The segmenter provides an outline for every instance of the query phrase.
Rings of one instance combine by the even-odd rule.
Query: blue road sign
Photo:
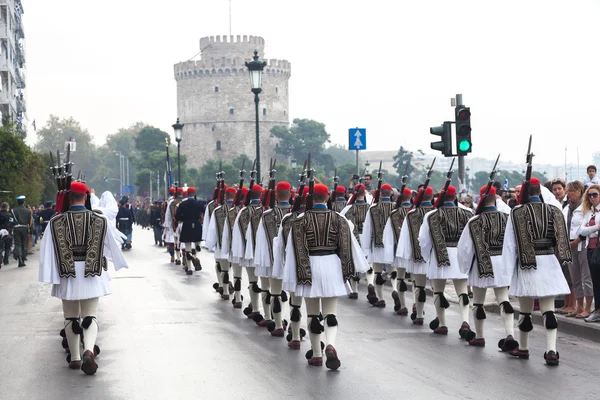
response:
[[[366,128],[349,128],[349,150],[366,150]]]
[[[124,185],[121,188],[121,190],[122,194],[127,195],[132,195],[133,193],[133,186],[129,185],[130,186]]]

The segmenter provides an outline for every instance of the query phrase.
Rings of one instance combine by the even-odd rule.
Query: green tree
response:
[[[355,151],[348,150],[345,146],[337,144],[332,145],[327,147],[323,151],[324,155],[325,154],[331,155],[335,161],[336,166],[343,164],[355,164],[356,160],[356,156]]]
[[[393,157],[394,161],[393,166],[400,180],[402,176],[407,175],[407,183],[410,183],[412,175],[415,173],[415,167],[413,164],[413,153],[407,150],[402,146],[401,146],[397,154]],[[400,185],[400,182],[396,182],[397,185]]]
[[[139,132],[137,136],[135,136],[135,149],[142,153],[147,153],[155,151],[160,150],[164,151],[165,147],[165,141],[170,137],[167,133],[157,128],[150,126],[144,126]]]
[[[280,139],[276,152],[287,157],[295,158],[300,165],[307,157],[309,152],[311,154],[312,162],[314,166],[320,165],[326,168],[328,173],[333,172],[334,164],[334,159],[331,154],[325,154],[325,144],[330,143],[330,135],[326,132],[324,124],[313,120],[305,119],[294,119],[293,123],[290,127],[282,126],[276,126],[271,129],[271,136]]]

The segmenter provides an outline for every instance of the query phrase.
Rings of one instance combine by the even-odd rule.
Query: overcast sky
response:
[[[292,118],[311,118],[325,123],[334,143],[347,144],[348,128],[358,126],[367,128],[369,150],[392,150],[403,146],[431,152],[429,127],[454,118],[449,98],[462,92],[465,104],[471,107],[474,156],[493,157],[500,151],[503,159],[522,163],[529,133],[534,133],[535,162],[563,164],[565,144],[569,146],[569,162],[575,162],[578,145],[582,164],[591,161],[592,152],[599,151],[600,63],[598,25],[600,1],[487,1],[232,0],[232,34],[264,36],[267,57],[291,61],[290,112]],[[229,34],[229,0],[105,0],[101,2],[74,0],[23,0],[27,48],[27,76],[28,116],[41,128],[50,113],[79,120],[100,144],[106,136],[139,120],[168,131],[177,116],[173,64],[189,59],[198,52],[200,37]]]

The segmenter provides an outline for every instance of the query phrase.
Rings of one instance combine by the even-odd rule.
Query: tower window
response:
[[[219,87],[217,86],[215,86],[214,90],[217,94],[219,91]]]
[[[232,115],[234,114],[234,108],[230,108],[229,110],[229,114]]]
[[[218,140],[216,142],[216,149],[217,151],[221,151],[222,150],[221,147],[221,142],[222,141]]]
[[[283,112],[284,116],[287,115],[285,109]]]
[[[212,126],[211,131],[214,132],[215,130],[215,126]]]
[[[265,108],[263,108],[262,113],[263,111],[263,116],[266,116],[267,112],[267,109]]]
[[[275,87],[275,93],[278,93],[278,87]]]

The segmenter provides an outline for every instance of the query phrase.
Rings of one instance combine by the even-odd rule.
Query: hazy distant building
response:
[[[182,153],[186,155],[188,167],[200,167],[207,161],[213,159],[230,160],[243,153],[251,159],[255,158],[255,109],[254,96],[251,92],[249,74],[244,62],[251,60],[254,50],[263,60],[265,41],[261,36],[213,36],[200,39],[201,60],[182,62],[174,65],[174,75],[177,82],[177,107],[179,120],[185,124],[182,137]],[[275,157],[276,140],[270,138],[270,129],[274,126],[289,125],[289,105],[288,82],[291,72],[291,64],[286,60],[269,59],[263,73],[263,90],[260,96],[259,108],[261,161],[263,176],[268,168],[269,157]]]
[[[26,133],[27,127],[25,89],[26,85],[25,66],[25,33],[22,18],[24,11],[20,0],[0,0],[0,111],[3,122],[14,121],[21,132]]]

